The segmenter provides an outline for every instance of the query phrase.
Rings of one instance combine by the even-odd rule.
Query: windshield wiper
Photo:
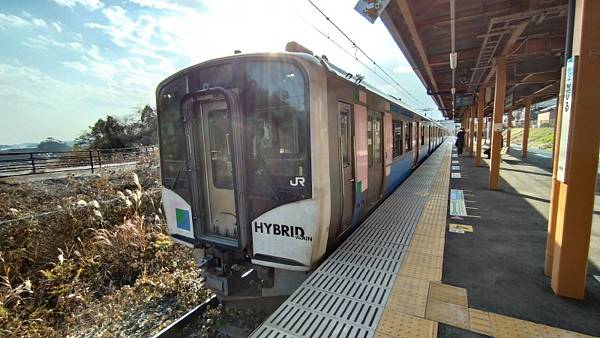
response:
[[[180,176],[181,170],[181,168],[179,168],[177,172],[176,176],[170,188],[170,190],[174,190],[178,182]]]
[[[271,181],[272,172],[271,172],[268,164],[261,155],[257,152],[256,154],[258,159],[259,159],[262,164],[261,166],[261,170],[258,171],[268,184],[269,187],[275,195],[278,200],[283,200],[283,198],[280,193],[275,186],[272,180]],[[262,171],[262,170],[266,171],[266,175]]]

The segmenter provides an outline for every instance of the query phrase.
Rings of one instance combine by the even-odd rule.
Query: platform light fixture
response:
[[[457,53],[455,52],[453,52],[449,54],[450,63],[450,67],[452,70],[456,69],[457,65]]]

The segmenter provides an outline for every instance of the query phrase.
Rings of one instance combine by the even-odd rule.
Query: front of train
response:
[[[296,53],[274,53],[240,55],[209,61],[182,71],[163,81],[157,89],[163,207],[172,239],[178,243],[192,247],[208,286],[223,296],[275,296],[288,294],[325,253],[330,212],[329,202],[328,161],[325,147],[314,146],[327,144],[327,129],[315,127],[326,125],[326,115],[316,113],[325,110],[326,101],[317,94],[326,91],[323,71],[314,57]]]

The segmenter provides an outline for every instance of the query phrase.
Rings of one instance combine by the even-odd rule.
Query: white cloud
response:
[[[31,27],[46,27],[47,23],[43,19],[34,17],[30,14],[26,12],[23,12],[24,18],[16,15],[0,13],[0,29],[16,28]]]
[[[12,143],[40,139],[51,135],[61,139],[73,139],[85,128],[99,118],[111,114],[125,114],[130,112],[132,106],[139,106],[151,101],[133,92],[99,84],[93,85],[87,83],[69,83],[50,76],[36,68],[23,65],[17,62],[0,63],[0,99],[3,103],[2,112],[0,116],[0,134],[2,134],[2,142]]]
[[[99,0],[52,0],[52,1],[61,6],[66,7],[73,8],[78,5],[90,10],[94,10],[102,8],[104,6],[102,2]]]
[[[8,66],[0,64],[0,99],[14,97],[13,110],[25,111],[24,106],[41,117],[35,121],[45,121],[49,111],[69,117],[71,134],[81,130],[88,121],[78,117],[84,112],[90,111],[94,117],[123,112],[134,106],[146,103],[154,104],[154,91],[159,81],[188,65],[231,54],[237,49],[247,53],[281,51],[288,41],[294,40],[314,51],[316,55],[326,54],[331,62],[354,74],[359,73],[366,76],[366,81],[395,96],[400,97],[416,109],[434,105],[388,32],[380,21],[372,25],[354,11],[348,0],[320,0],[316,2],[346,33],[399,83],[422,103],[413,100],[388,79],[379,71],[374,74],[355,60],[353,46],[304,0],[265,0],[258,2],[225,0],[217,1],[204,1],[201,5],[194,1],[137,0],[119,1],[120,6],[108,6],[99,1],[52,0],[59,4],[73,9],[75,15],[95,8],[102,17],[84,25],[87,29],[72,33],[73,27],[69,27],[69,32],[58,35],[64,26],[58,21],[45,22],[52,31],[48,36],[32,34],[21,41],[22,45],[42,50],[41,55],[59,55],[58,65],[68,70],[69,81],[78,76],[82,84],[51,78],[31,67],[4,77],[18,68],[12,60]],[[24,26],[36,27],[31,14],[25,12],[20,16],[0,14],[0,28]],[[349,51],[351,55],[346,54],[299,18],[304,18]],[[90,29],[101,31],[112,43],[92,40],[97,34],[86,35]],[[36,91],[43,91],[42,87],[53,87],[48,95],[36,96]],[[4,133],[4,126],[17,128],[12,122],[5,124],[0,121]],[[361,60],[373,68],[365,57],[357,53]]]
[[[163,10],[182,11],[194,10],[195,9],[185,6],[183,6],[177,2],[165,0],[129,0],[129,2],[133,3],[142,7],[146,7],[151,8]]]
[[[82,63],[78,61],[65,61],[60,63],[62,64],[62,65],[68,68],[76,70],[82,73],[86,72],[88,69],[88,67]]]
[[[52,27],[58,32],[62,32],[62,27],[60,21],[56,21],[51,23]]]

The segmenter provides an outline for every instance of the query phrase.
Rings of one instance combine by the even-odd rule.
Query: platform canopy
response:
[[[492,109],[495,57],[506,56],[507,62],[506,107],[515,109],[524,106],[527,97],[531,97],[535,103],[557,95],[560,79],[560,73],[565,47],[567,20],[567,0],[390,0],[380,17],[445,117],[451,119],[461,119],[466,108],[472,104],[480,87],[487,88],[486,99],[486,114],[490,114]],[[453,70],[450,54],[456,52],[456,62]]]

